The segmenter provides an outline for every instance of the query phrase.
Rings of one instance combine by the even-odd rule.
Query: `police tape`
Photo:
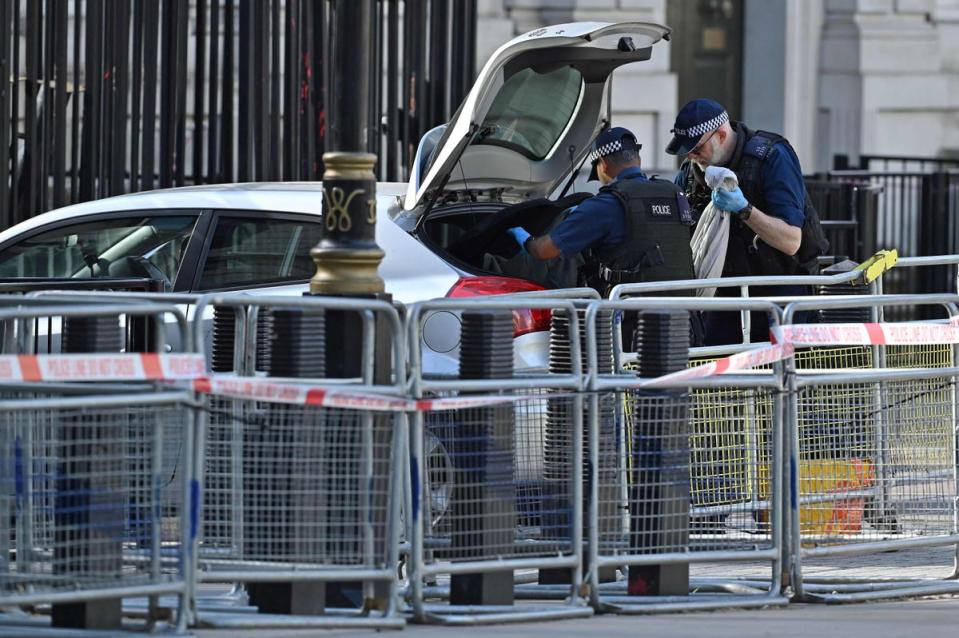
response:
[[[681,370],[652,379],[638,379],[634,382],[628,383],[629,387],[644,388],[652,388],[672,386],[676,386],[684,381],[721,375],[726,373],[746,370],[761,365],[766,365],[781,361],[793,356],[795,349],[792,343],[783,343],[763,347],[739,353],[697,366]]]
[[[401,396],[349,390],[297,383],[277,382],[262,378],[238,377],[208,377],[193,380],[192,387],[196,392],[220,397],[307,406],[374,411],[423,412],[486,407],[547,398],[545,394],[501,395],[485,395],[414,399]],[[548,398],[553,399],[574,395],[573,393],[551,393]]]
[[[87,354],[0,355],[0,381],[24,382],[129,381],[191,380],[206,375],[206,361],[202,354],[158,354],[150,353]]]
[[[205,356],[198,354],[104,354],[0,355],[0,381],[19,382],[147,381],[190,382],[193,390],[199,393],[238,399],[258,400],[309,406],[378,411],[436,411],[485,407],[526,401],[552,399],[573,396],[574,392],[545,394],[475,395],[422,399],[275,380],[259,377],[238,377],[230,375],[207,375]],[[951,317],[947,323],[880,323],[802,324],[781,326],[773,331],[771,344],[652,379],[617,379],[621,387],[634,389],[680,387],[684,381],[706,378],[749,369],[782,361],[793,356],[797,347],[814,347],[890,345],[928,345],[959,344],[959,317]]]
[[[789,343],[795,346],[843,346],[858,345],[862,346],[881,345],[942,345],[959,343],[959,317],[950,317],[948,323],[853,323],[784,325],[773,331],[772,337],[775,343]]]

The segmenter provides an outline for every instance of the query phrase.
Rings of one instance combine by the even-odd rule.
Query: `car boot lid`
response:
[[[431,207],[438,196],[447,191],[496,189],[517,197],[547,196],[587,154],[589,144],[605,123],[607,115],[607,85],[612,70],[627,63],[650,59],[652,44],[669,37],[669,28],[658,24],[634,22],[618,23],[581,22],[538,29],[517,37],[500,47],[488,60],[451,122],[424,135],[414,161],[404,203],[406,213],[417,216]]]

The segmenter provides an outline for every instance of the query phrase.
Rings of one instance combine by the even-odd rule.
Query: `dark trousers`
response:
[[[702,313],[705,335],[705,345],[713,346],[743,343],[741,313],[737,311],[714,311]],[[812,292],[809,286],[761,286],[749,290],[751,298],[760,298],[774,296],[809,296]],[[769,341],[769,316],[763,312],[750,312],[750,341],[754,343]],[[718,288],[715,297],[740,297],[739,288]],[[816,313],[805,312],[797,315],[797,322],[804,323],[812,321]]]

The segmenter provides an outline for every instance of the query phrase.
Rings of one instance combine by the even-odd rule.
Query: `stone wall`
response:
[[[819,166],[827,167],[832,153],[847,153],[854,157],[862,153],[928,156],[956,154],[959,148],[959,0],[826,0],[822,31],[819,97]]]

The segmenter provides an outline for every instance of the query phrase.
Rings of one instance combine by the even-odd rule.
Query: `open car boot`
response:
[[[522,226],[535,235],[546,234],[562,221],[569,209],[591,196],[586,193],[577,193],[554,201],[542,198],[528,201],[508,207],[480,221],[469,234],[451,245],[451,253],[469,263],[479,266],[486,272],[524,279],[538,283],[549,289],[572,287],[577,285],[578,273],[583,264],[583,256],[577,255],[568,258],[562,256],[546,261],[537,260],[520,249],[513,238],[507,232],[510,227]]]

